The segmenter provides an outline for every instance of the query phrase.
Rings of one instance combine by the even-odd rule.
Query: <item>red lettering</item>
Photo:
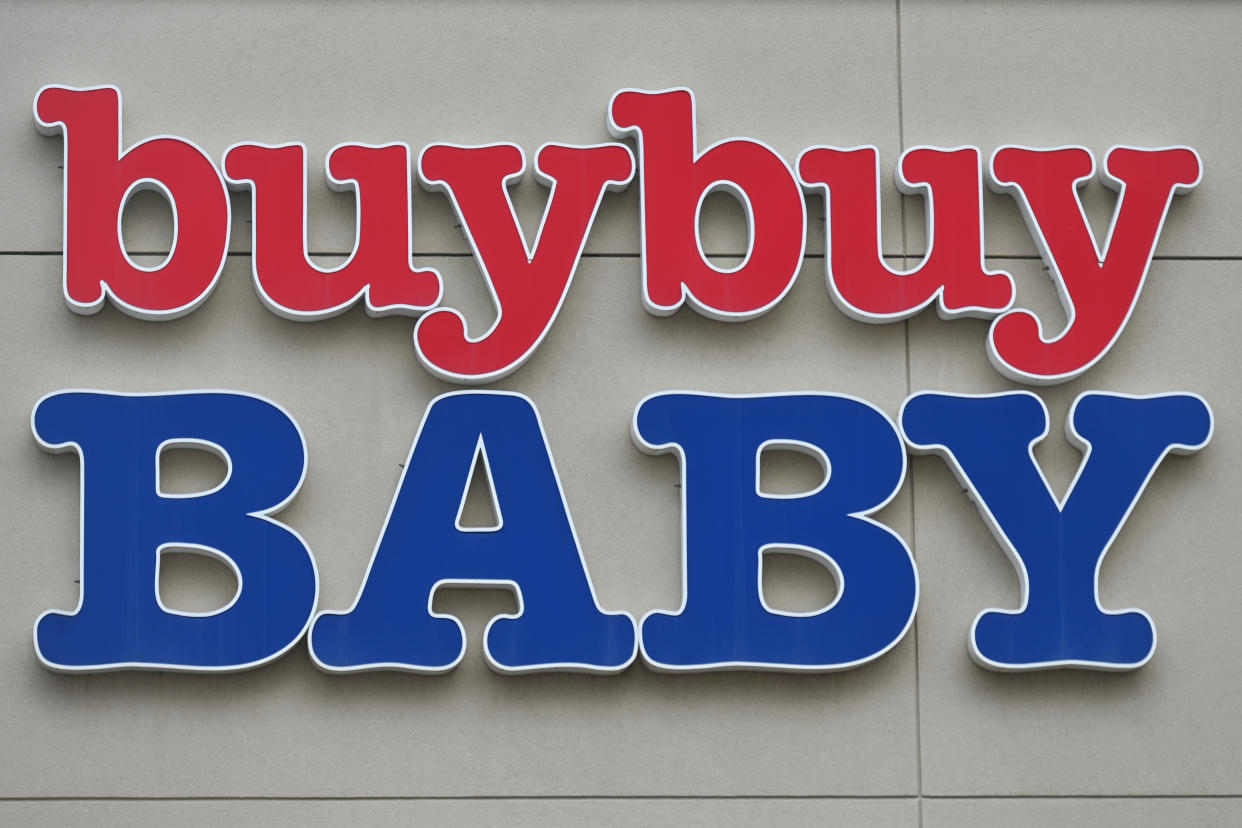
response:
[[[419,172],[426,188],[443,192],[450,198],[497,306],[497,320],[481,338],[468,338],[464,318],[455,309],[441,308],[421,317],[415,329],[415,347],[420,360],[432,373],[447,380],[468,383],[490,382],[514,371],[529,357],[549,330],[566,295],[604,191],[622,189],[633,176],[634,158],[624,145],[572,146],[546,143],[535,154],[536,179],[552,189],[533,249],[527,246],[506,189],[525,170],[525,156],[517,145],[503,144],[469,147],[433,143],[420,153]]]
[[[327,155],[326,172],[333,190],[357,192],[356,236],[352,253],[345,263],[333,269],[320,268],[308,259],[306,237],[306,147],[300,143],[274,146],[242,142],[229,148],[222,163],[230,185],[253,190],[252,261],[256,288],[265,306],[282,317],[298,320],[316,320],[339,314],[364,297],[367,312],[374,316],[398,314],[417,315],[434,306],[440,299],[441,285],[437,271],[412,267],[411,175],[408,145],[399,143],[376,146],[342,143]]]
[[[860,321],[878,323],[908,318],[935,301],[941,318],[976,317],[990,318],[1012,305],[1014,293],[1012,278],[1005,272],[987,270],[983,255],[982,177],[979,150],[973,146],[950,149],[915,147],[903,153],[898,164],[897,184],[902,193],[925,195],[928,249],[920,265],[905,272],[893,270],[883,260],[880,238],[878,149],[872,146],[849,149],[816,146],[803,152],[798,161],[799,176],[808,191],[822,191],[828,210],[826,269],[829,291],[841,311]]]
[[[720,141],[698,154],[693,93],[686,88],[655,92],[623,90],[615,94],[610,105],[610,130],[615,137],[637,136],[642,174],[641,192],[644,301],[647,310],[656,315],[671,315],[688,298],[693,308],[710,317],[727,321],[751,319],[771,309],[788,291],[799,270],[805,243],[805,206],[796,178],[782,157],[762,142],[741,138]],[[742,263],[733,269],[720,269],[707,260],[699,241],[699,210],[706,195],[719,189],[735,195],[747,213],[749,230],[748,251]]]
[[[209,157],[197,145],[180,138],[165,136],[150,138],[121,152],[121,94],[116,87],[73,88],[47,85],[36,94],[34,111],[39,130],[48,135],[64,132],[64,296],[71,310],[84,314],[96,313],[109,295],[120,310],[137,317],[156,320],[172,319],[193,311],[210,294],[223,268],[228,244],[230,205],[224,183]],[[170,200],[174,218],[173,247],[164,262],[154,267],[139,266],[130,259],[122,243],[120,224],[124,206],[134,192],[154,188]]]
[[[1098,249],[1076,191],[1096,170],[1092,153],[1081,146],[1043,150],[1004,146],[996,151],[991,160],[992,187],[1011,194],[1018,202],[1046,265],[1057,283],[1069,319],[1066,329],[1054,338],[1044,338],[1041,322],[1027,310],[1013,310],[996,319],[989,334],[988,350],[994,366],[1008,377],[1019,381],[1042,384],[1062,382],[1084,373],[1108,351],[1121,333],[1137,301],[1173,194],[1186,193],[1200,181],[1201,163],[1196,151],[1185,147],[1150,149],[1115,147],[1106,155],[1103,183],[1119,191],[1117,208],[1102,252]]]

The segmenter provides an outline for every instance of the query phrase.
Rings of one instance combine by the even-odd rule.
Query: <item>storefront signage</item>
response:
[[[431,611],[433,593],[443,585],[509,587],[518,598],[518,613],[494,618],[485,632],[485,659],[500,672],[625,670],[637,657],[656,670],[836,671],[873,661],[902,639],[914,618],[920,587],[907,542],[868,516],[888,503],[905,480],[907,451],[939,453],[968,490],[1020,577],[1020,607],[981,611],[970,632],[969,649],[978,664],[1001,671],[1067,667],[1125,670],[1142,666],[1155,652],[1155,627],[1142,610],[1104,610],[1098,599],[1099,564],[1157,466],[1169,452],[1188,454],[1208,444],[1213,428],[1211,408],[1196,394],[1083,393],[1072,406],[1065,432],[1085,456],[1065,498],[1054,499],[1032,450],[1050,431],[1046,406],[1030,391],[967,395],[922,391],[907,398],[895,421],[865,400],[823,392],[741,395],[670,391],[644,398],[633,413],[632,436],[639,450],[677,453],[682,473],[683,604],[634,617],[599,607],[535,403],[521,393],[464,390],[439,396],[427,408],[357,597],[349,609],[319,611],[315,559],[300,535],[271,517],[295,496],[305,474],[307,446],[293,417],[268,399],[226,390],[138,394],[70,390],[47,395],[35,405],[31,426],[41,446],[81,457],[81,600],[74,612],[48,611],[35,623],[35,652],[46,667],[70,672],[127,669],[233,671],[268,663],[306,636],[313,662],[331,673],[386,669],[438,674],[458,665],[466,644],[460,621]],[[426,146],[414,161],[407,144],[339,144],[326,157],[328,182],[358,198],[355,247],[347,263],[328,271],[310,262],[306,249],[306,147],[235,143],[217,164],[186,139],[160,135],[122,151],[120,92],[113,87],[46,87],[35,96],[39,130],[64,134],[64,297],[72,311],[94,314],[107,302],[144,320],[174,320],[206,302],[223,268],[232,221],[227,187],[251,192],[253,280],[261,302],[281,317],[312,322],[363,303],[368,313],[415,315],[414,352],[426,370],[462,385],[491,382],[521,367],[555,323],[602,198],[639,181],[643,301],[650,313],[667,316],[685,305],[717,320],[742,321],[763,314],[784,299],[803,261],[808,195],[827,200],[827,287],[838,308],[855,319],[878,324],[905,319],[933,304],[943,318],[993,318],[985,347],[1003,376],[1030,384],[1059,383],[1081,375],[1108,353],[1136,306],[1171,199],[1198,184],[1202,163],[1192,149],[1115,147],[1105,155],[1101,178],[1119,194],[1104,246],[1095,241],[1076,192],[1096,169],[1089,149],[1001,147],[985,164],[977,147],[907,149],[897,163],[898,188],[927,198],[928,251],[919,267],[897,273],[880,258],[877,148],[807,148],[792,165],[763,142],[735,137],[699,150],[692,92],[621,90],[608,104],[607,129],[637,146],[544,144],[534,155],[535,178],[549,188],[548,205],[533,246],[524,237],[505,189],[525,171],[526,157],[516,144]],[[496,305],[497,321],[482,337],[470,338],[460,312],[442,305],[440,274],[412,262],[412,176],[451,201]],[[1014,308],[1013,279],[983,261],[983,184],[1014,196],[1065,303],[1069,325],[1050,337],[1030,312]],[[201,615],[167,609],[157,594],[160,551],[170,547],[200,551],[232,566],[239,587],[228,607]],[[778,611],[765,604],[760,581],[763,552],[776,547],[805,554],[833,570],[839,594],[830,606],[810,614]],[[174,235],[169,256],[154,268],[137,265],[124,250],[119,225],[127,199],[144,187],[162,191],[173,207]],[[740,265],[724,270],[708,260],[698,234],[704,197],[720,189],[736,196],[748,217],[748,248]],[[166,494],[159,485],[160,452],[186,446],[216,452],[229,466],[225,482],[207,493]],[[824,481],[801,495],[770,495],[758,484],[759,455],[771,447],[799,450],[819,460]],[[477,462],[486,470],[501,521],[485,529],[461,526],[465,489]]]

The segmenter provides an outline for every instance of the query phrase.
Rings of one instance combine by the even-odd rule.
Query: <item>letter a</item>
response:
[[[353,607],[345,612],[320,612],[309,637],[312,660],[327,672],[394,670],[436,674],[455,668],[465,653],[464,629],[458,619],[431,611],[435,591],[441,586],[508,587],[517,595],[518,613],[492,618],[483,639],[488,666],[502,673],[553,671],[612,673],[626,669],[637,653],[634,619],[628,614],[601,611],[584,564],[536,409],[526,396],[502,392],[457,392],[440,396],[430,404],[415,440],[366,575]],[[481,453],[492,484],[500,525],[492,528],[462,528],[459,518],[475,457]]]

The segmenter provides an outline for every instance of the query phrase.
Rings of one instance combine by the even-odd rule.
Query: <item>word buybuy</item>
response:
[[[427,370],[448,381],[481,384],[510,374],[540,345],[564,300],[604,191],[624,189],[640,173],[643,301],[652,314],[669,315],[685,304],[712,318],[734,321],[760,316],[784,298],[797,274],[805,247],[806,217],[802,188],[827,199],[827,284],[835,303],[852,318],[879,323],[905,319],[934,303],[941,316],[996,318],[987,338],[991,362],[1008,378],[1041,385],[1078,377],[1102,357],[1121,333],[1138,299],[1172,196],[1196,186],[1202,174],[1194,149],[1114,147],[1105,158],[1101,179],[1120,194],[1103,251],[1096,245],[1076,190],[1095,173],[1095,159],[1088,149],[1000,147],[983,170],[978,148],[910,148],[898,160],[897,186],[927,198],[928,252],[918,268],[899,274],[880,257],[878,150],[816,146],[802,152],[793,169],[772,148],[757,140],[734,138],[697,150],[694,95],[687,89],[617,92],[609,105],[609,129],[616,137],[635,136],[639,154],[620,143],[580,146],[546,143],[535,154],[535,177],[551,190],[535,245],[525,240],[505,188],[525,171],[525,154],[517,145],[428,145],[417,156],[418,180],[450,198],[497,306],[496,323],[481,337],[470,338],[460,312],[442,306],[439,273],[412,265],[411,149],[405,144],[335,146],[325,160],[329,185],[357,193],[357,234],[350,260],[332,271],[310,263],[306,251],[306,146],[236,143],[225,152],[220,171],[201,149],[181,137],[156,136],[121,152],[121,93],[114,87],[79,89],[51,85],[39,91],[34,104],[36,123],[46,134],[65,132],[64,294],[72,310],[96,313],[108,298],[126,313],[149,319],[172,319],[192,311],[209,296],[223,268],[232,220],[226,185],[253,190],[252,262],[257,295],[272,312],[298,321],[327,318],[363,301],[369,313],[421,315],[413,332],[416,354]],[[984,264],[982,188],[985,170],[990,188],[1014,195],[1065,303],[1069,327],[1049,340],[1031,312],[1015,309],[1013,278]],[[146,268],[130,260],[121,241],[120,221],[127,199],[142,188],[162,191],[174,209],[173,247],[162,265]],[[704,255],[699,238],[699,211],[705,197],[716,190],[734,194],[748,217],[748,248],[741,265],[719,269]]]

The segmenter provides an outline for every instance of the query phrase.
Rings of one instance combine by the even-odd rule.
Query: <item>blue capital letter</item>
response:
[[[311,656],[322,669],[335,672],[387,669],[434,674],[455,668],[465,653],[464,629],[457,619],[430,611],[435,590],[442,585],[509,587],[517,594],[518,614],[494,617],[486,629],[484,647],[488,665],[500,672],[548,671],[617,672],[630,665],[637,651],[634,619],[627,613],[602,612],[588,577],[538,415],[528,397],[504,392],[454,392],[434,399],[416,436],[364,582],[353,607],[347,612],[323,612],[315,619],[310,637]],[[477,451],[484,454],[501,525],[493,529],[462,529],[457,521]]]
[[[647,398],[636,408],[633,436],[641,449],[653,453],[676,451],[682,459],[684,604],[679,612],[649,612],[641,626],[642,653],[652,668],[674,671],[728,669],[827,671],[857,666],[884,654],[901,639],[913,620],[918,594],[917,572],[907,545],[894,532],[866,517],[892,499],[905,475],[905,450],[890,418],[865,402],[841,395],[810,394],[733,397],[692,393],[664,393]],[[790,546],[835,567],[840,579],[836,603],[816,614],[799,616],[769,610],[762,601],[759,563],[765,547]],[[768,444],[808,446],[828,460],[825,485],[802,496],[764,495],[756,485],[760,451]]]
[[[36,439],[49,451],[77,451],[81,458],[81,600],[75,613],[45,612],[34,625],[38,658],[49,668],[67,671],[154,669],[203,672],[240,670],[262,665],[286,652],[305,632],[318,597],[318,576],[311,553],[297,533],[267,517],[291,501],[305,475],[305,445],[298,427],[286,412],[267,400],[230,391],[134,395],[66,390],[46,397],[36,405],[31,422]],[[185,546],[227,560],[238,575],[239,591],[230,605],[214,614],[190,614],[166,610],[159,601],[156,581],[161,548]],[[197,495],[163,495],[158,489],[158,457],[162,448],[179,445],[204,446],[219,453],[229,465],[228,478],[213,491]]]
[[[1098,598],[1098,566],[1158,465],[1170,450],[1185,455],[1206,446],[1213,429],[1211,409],[1194,394],[1169,394],[1144,397],[1092,392],[1079,396],[1071,408],[1066,429],[1068,438],[1086,454],[1064,500],[1057,502],[1034,458],[1033,447],[1048,434],[1048,413],[1041,399],[1026,391],[972,397],[926,392],[911,396],[902,407],[901,424],[912,450],[939,453],[972,495],[984,518],[1017,569],[1022,592],[1019,610],[988,609],[976,616],[969,638],[972,657],[985,668],[1010,671],[1065,667],[1125,670],[1143,666],[1153,654],[1156,640],[1151,618],[1140,610],[1105,611]]]

